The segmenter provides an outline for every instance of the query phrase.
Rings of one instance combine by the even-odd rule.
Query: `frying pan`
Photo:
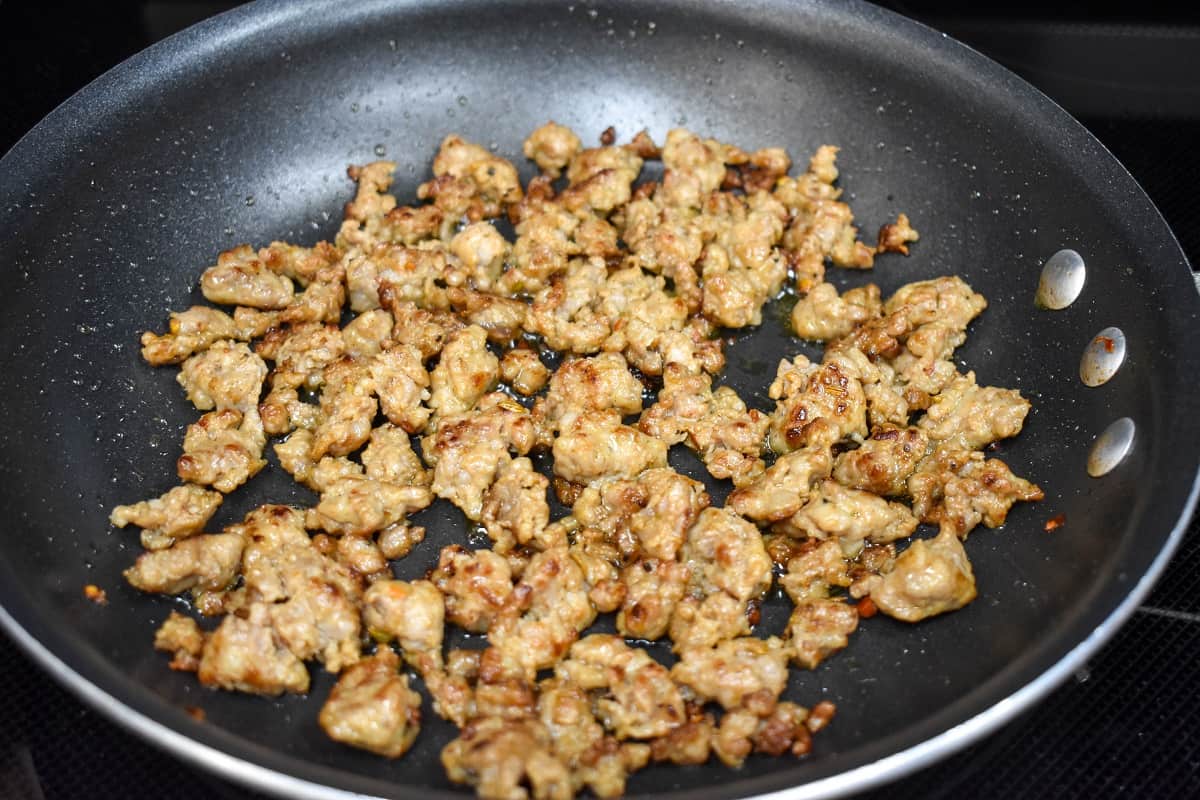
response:
[[[1197,495],[1198,350],[1188,342],[1200,307],[1180,248],[1152,204],[1110,154],[1062,110],[1002,68],[932,30],[866,5],[823,2],[502,3],[489,1],[343,4],[313,0],[243,7],[168,39],[108,73],[51,114],[0,161],[0,239],[4,251],[0,368],[7,384],[0,497],[0,618],[11,636],[80,697],[176,754],[259,789],[296,797],[463,795],[444,778],[437,753],[453,732],[431,713],[415,751],[393,763],[326,740],[314,718],[333,679],[317,670],[311,695],[274,701],[204,690],[150,649],[153,631],[177,601],[137,594],[119,576],[139,552],[135,535],[106,525],[111,506],[159,494],[170,486],[183,428],[195,417],[166,370],[151,370],[137,358],[137,334],[199,299],[197,276],[220,248],[281,238],[309,243],[331,236],[351,188],[343,169],[384,155],[400,163],[395,194],[411,198],[443,134],[456,131],[518,161],[522,137],[548,117],[570,125],[591,141],[610,124],[625,138],[644,127],[660,142],[669,127],[684,126],[748,148],[784,144],[798,161],[827,141],[841,146],[842,183],[865,229],[906,210],[923,235],[908,259],[882,258],[871,276],[834,274],[842,287],[873,279],[887,293],[905,282],[957,272],[991,301],[958,356],[984,383],[1018,387],[1035,405],[1022,435],[1001,447],[1004,460],[1047,490],[1043,503],[1017,507],[1002,530],[976,532],[967,543],[982,597],[962,611],[912,627],[879,617],[866,621],[848,648],[814,671],[794,673],[786,696],[806,704],[830,698],[841,710],[806,760],[753,758],[741,772],[718,767],[652,768],[633,776],[628,792],[693,797],[742,796],[787,790],[790,797],[830,796],[860,789],[918,768],[989,732],[1048,692],[1112,635],[1150,587],[1181,537]],[[760,409],[777,358],[811,350],[785,335],[781,313],[771,312],[760,330],[735,338],[724,380]],[[1081,299],[1058,313],[1035,309],[1033,295],[1043,261],[1062,247],[1078,250],[1088,267]],[[1081,351],[1096,332],[1113,324],[1123,329],[1129,345],[1124,367],[1104,386],[1087,389],[1077,377]],[[212,526],[227,524],[262,502],[313,502],[275,467],[229,498]],[[466,536],[458,513],[437,504],[419,518],[431,530],[427,543],[394,567],[401,578],[422,574],[444,544]],[[1136,424],[1134,449],[1109,476],[1089,478],[1084,465],[1095,435],[1121,416]],[[777,602],[766,607],[763,628],[778,626],[787,609]],[[106,607],[84,599],[85,583],[107,590]],[[1067,524],[1048,534],[1043,523],[1061,513]],[[673,464],[692,470],[687,453],[674,453]]]

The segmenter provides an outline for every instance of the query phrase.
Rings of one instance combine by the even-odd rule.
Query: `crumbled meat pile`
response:
[[[805,755],[834,712],[828,701],[809,709],[782,698],[791,667],[812,669],[846,645],[863,617],[879,612],[910,623],[962,607],[977,595],[963,540],[976,525],[1000,526],[1015,501],[1041,499],[1041,490],[981,450],[1020,431],[1030,405],[1014,390],[981,386],[952,359],[986,300],[956,276],[911,283],[885,299],[873,283],[841,293],[824,279],[826,265],[868,270],[881,252],[906,253],[919,236],[903,213],[868,245],[837,185],[836,147],[822,146],[798,176],[779,147],[749,152],[676,128],[659,148],[644,131],[627,144],[584,148],[574,131],[552,122],[531,133],[523,150],[542,172],[522,187],[514,164],[453,134],[443,141],[415,206],[401,206],[389,192],[395,163],[381,161],[348,170],[358,188],[335,240],[308,248],[279,242],[223,252],[199,281],[206,299],[234,310],[197,306],[171,315],[168,333],[142,336],[142,356],[152,365],[181,364],[178,381],[201,416],[188,427],[177,466],[181,484],[159,497],[113,510],[112,524],[139,526],[145,551],[124,575],[140,591],[191,595],[194,609],[214,625],[172,611],[154,643],[207,686],[266,695],[309,691],[309,660],[340,676],[318,718],[330,738],[394,759],[418,737],[422,703],[407,670],[419,674],[437,712],[461,730],[441,751],[447,774],[487,798],[569,798],[586,789],[603,798],[622,794],[628,774],[652,762],[741,764],[751,753]],[[784,359],[769,390],[773,411],[753,409],[719,380],[724,364],[722,332],[763,324],[763,305],[789,290],[798,297],[790,321],[798,337],[826,342],[823,360]],[[224,498],[263,469],[269,440],[283,469],[319,496],[311,508],[263,505],[217,534],[204,531]],[[428,553],[426,580],[396,581],[388,562],[408,556],[426,534],[412,517],[438,498],[458,506],[467,520],[461,541]],[[735,486],[725,507],[715,507],[703,484],[668,467],[668,448],[679,443],[695,451],[712,476]],[[780,636],[755,636],[761,604],[777,578],[795,608]],[[487,636],[483,649],[447,648],[447,625]],[[599,614],[612,613],[618,635],[587,633]],[[637,183],[645,160],[662,161],[662,181]],[[469,549],[468,527],[487,532],[491,548]],[[936,537],[910,539],[920,522],[938,526]],[[571,513],[552,520],[550,488]],[[516,232],[509,242],[492,222],[503,216]]]

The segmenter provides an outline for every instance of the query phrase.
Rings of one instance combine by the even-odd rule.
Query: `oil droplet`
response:
[[[377,157],[384,157],[386,154],[386,147],[382,144],[376,144],[373,149],[373,151]]]
[[[468,98],[463,95],[459,95],[456,100],[459,106],[465,107],[468,103]]]
[[[250,195],[245,198],[244,202],[247,207],[253,207],[256,201],[254,195]]]

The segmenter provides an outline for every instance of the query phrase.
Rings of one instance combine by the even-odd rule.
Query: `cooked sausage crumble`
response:
[[[208,305],[172,313],[167,333],[142,335],[142,356],[151,365],[179,364],[178,382],[200,415],[184,436],[176,486],[160,496],[113,509],[112,525],[140,527],[144,551],[124,574],[142,592],[189,595],[199,618],[172,611],[153,643],[206,686],[269,696],[310,691],[310,661],[339,676],[317,720],[331,739],[390,758],[402,757],[419,735],[422,699],[409,677],[418,674],[436,712],[460,729],[440,753],[447,775],[487,798],[618,797],[631,773],[652,763],[741,765],[754,754],[804,757],[836,709],[818,697],[810,709],[783,697],[791,669],[816,669],[877,612],[910,623],[960,608],[978,594],[964,542],[976,526],[998,527],[1016,502],[1042,499],[1042,491],[983,450],[1020,432],[1030,405],[1017,391],[979,385],[953,358],[987,301],[957,275],[910,283],[887,298],[871,283],[841,293],[824,279],[827,266],[866,270],[884,253],[907,253],[920,236],[904,213],[864,242],[838,186],[837,147],[821,146],[800,172],[780,147],[751,152],[677,128],[658,147],[645,131],[621,145],[610,127],[593,148],[564,125],[550,122],[531,133],[522,150],[541,173],[523,186],[511,162],[455,134],[445,137],[412,206],[389,193],[396,164],[384,160],[348,169],[357,186],[335,239],[310,248],[280,242],[222,252],[199,280]],[[795,336],[827,344],[820,363],[799,354],[781,361],[767,392],[775,407],[754,409],[721,381],[728,332],[770,323],[763,306],[789,292],[797,298],[789,320]],[[310,508],[265,504],[220,532],[205,531],[224,498],[266,467],[269,444],[283,469],[315,494]],[[461,539],[426,550],[420,511],[442,500],[462,511]],[[718,506],[700,482],[667,464],[675,445],[691,448],[713,479],[732,482],[727,503]],[[756,632],[760,605],[776,583],[794,607],[778,636]],[[423,580],[397,581],[389,563],[416,551],[431,564]],[[481,649],[447,648],[450,627],[487,636]],[[645,161],[662,160],[661,180],[638,183]],[[614,614],[616,634],[588,632],[600,614]],[[936,537],[913,538],[921,523],[938,527]],[[554,518],[550,488],[570,512]],[[503,218],[516,234],[510,241],[494,223]]]

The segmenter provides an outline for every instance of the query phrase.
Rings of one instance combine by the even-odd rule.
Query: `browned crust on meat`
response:
[[[347,169],[357,186],[335,240],[307,247],[281,242],[225,250],[200,278],[203,294],[228,312],[201,305],[172,315],[166,333],[142,336],[142,355],[149,364],[182,364],[178,382],[202,416],[187,429],[176,470],[184,483],[156,498],[113,509],[113,525],[138,525],[145,550],[124,575],[146,592],[190,593],[198,613],[221,619],[213,626],[173,612],[156,633],[155,646],[206,686],[271,696],[309,691],[309,661],[339,676],[318,717],[330,738],[392,759],[404,755],[418,735],[421,700],[404,670],[419,673],[437,712],[460,729],[441,754],[448,776],[489,798],[619,797],[630,774],[653,761],[740,767],[752,754],[805,756],[836,710],[825,700],[809,709],[783,698],[790,668],[815,669],[848,645],[862,620],[881,614],[912,622],[960,608],[977,594],[963,539],[977,526],[999,527],[1017,502],[1041,499],[1043,491],[982,450],[1020,431],[1030,404],[1014,390],[981,386],[953,358],[986,300],[955,275],[910,283],[884,299],[875,283],[842,290],[825,281],[826,268],[869,269],[883,253],[907,254],[919,235],[904,213],[880,228],[876,245],[866,243],[838,184],[837,147],[822,146],[796,171],[783,148],[744,149],[682,129],[668,130],[660,147],[644,129],[623,145],[610,126],[590,148],[567,126],[550,121],[531,132],[520,148],[541,173],[523,186],[511,161],[454,133],[443,139],[411,206],[391,194],[396,163],[383,160]],[[800,296],[789,318],[798,337],[828,343],[820,362],[798,355],[780,362],[761,409],[722,384],[725,335],[772,320],[764,310],[790,280]],[[223,498],[264,468],[268,436],[282,468],[319,497],[309,508],[263,505],[221,532],[204,533]],[[437,498],[449,500],[475,528],[471,546],[448,545],[422,580],[394,580],[388,561],[407,556],[426,536],[417,514]],[[690,447],[713,478],[734,483],[726,507],[715,507],[703,484],[668,467],[668,448]],[[783,588],[794,609],[781,635],[756,634],[771,587]],[[445,651],[446,625],[488,637],[484,649]],[[627,640],[660,640],[678,656],[670,670]],[[587,633],[601,613],[615,613],[617,635]],[[639,182],[644,161],[662,159],[661,180]],[[905,543],[920,522],[939,525],[939,535]],[[551,490],[569,512],[553,520]],[[102,605],[105,592],[89,585],[84,596]],[[499,217],[513,223],[511,238],[492,224]]]

